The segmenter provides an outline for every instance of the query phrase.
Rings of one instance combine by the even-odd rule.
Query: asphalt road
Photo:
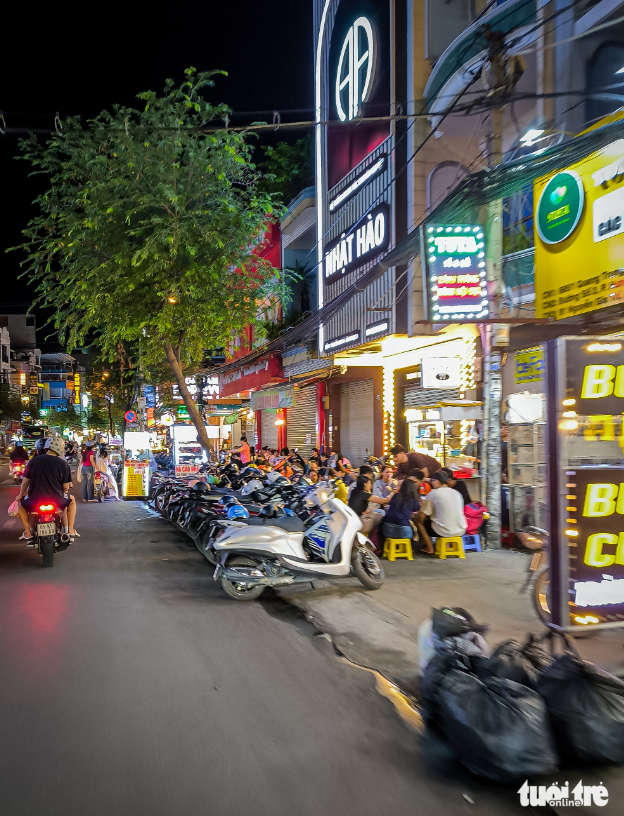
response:
[[[227,598],[212,578],[211,566],[168,523],[149,514],[140,503],[79,504],[77,525],[82,538],[57,557],[53,569],[43,569],[38,554],[17,541],[20,523],[5,514],[16,493],[3,466],[0,472],[0,812],[4,816],[182,816],[189,814],[276,816],[387,816],[525,813],[514,790],[481,782],[460,767],[436,740],[409,727],[376,689],[373,675],[337,661],[330,644],[280,601],[241,605]]]

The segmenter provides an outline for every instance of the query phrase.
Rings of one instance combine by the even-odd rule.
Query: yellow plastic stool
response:
[[[383,556],[386,557],[390,561],[394,561],[398,558],[406,558],[409,560],[413,560],[411,540],[406,538],[402,539],[396,539],[388,538],[384,540]]]
[[[436,540],[436,554],[438,558],[445,559],[449,556],[457,556],[461,559],[465,559],[462,537],[460,536],[456,536],[452,537],[438,537]]]

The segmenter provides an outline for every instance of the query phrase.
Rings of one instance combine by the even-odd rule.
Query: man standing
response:
[[[34,510],[39,502],[47,500],[55,502],[63,511],[64,532],[72,536],[76,535],[74,524],[76,513],[75,499],[68,493],[71,482],[71,471],[68,464],[62,457],[64,450],[64,442],[60,436],[50,440],[50,446],[46,454],[35,457],[28,462],[18,498],[18,514],[25,530],[19,540],[32,541],[33,536],[30,527],[29,512]]]
[[[397,444],[390,451],[397,466],[397,477],[400,482],[407,477],[412,470],[419,469],[423,471],[425,477],[429,477],[434,473],[440,470],[441,466],[439,462],[433,458],[427,455],[413,452],[407,453],[402,445]]]

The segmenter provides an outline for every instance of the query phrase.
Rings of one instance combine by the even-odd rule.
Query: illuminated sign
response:
[[[484,236],[481,226],[463,225],[429,225],[426,231],[426,262],[429,296],[429,313],[432,320],[475,319],[487,317],[489,310],[485,266],[485,251]]]
[[[74,377],[74,404],[80,405],[80,389],[81,387],[80,374],[75,372]]]
[[[368,261],[372,260],[381,252],[387,250],[389,239],[389,206],[384,203],[375,207],[339,237],[328,243],[324,249],[324,278],[326,283],[331,283],[348,273],[353,271]]]
[[[378,158],[366,169],[359,175],[343,190],[332,199],[329,204],[329,211],[332,212],[344,204],[360,189],[371,179],[383,170],[385,167],[387,156],[384,154]]]
[[[205,378],[206,382],[202,388],[202,392],[204,399],[219,399],[219,378],[216,376]],[[185,377],[185,382],[188,390],[191,395],[195,396],[198,392],[198,388],[195,377]],[[172,385],[172,397],[177,400],[182,400],[177,384]]]
[[[346,345],[349,345],[360,341],[360,332],[357,331],[326,341],[324,345],[324,351],[329,351],[340,348]]]
[[[536,226],[540,239],[547,244],[556,244],[562,242],[572,234],[580,220],[584,205],[584,190],[582,180],[575,171],[564,171],[552,177],[542,191],[537,206]]]
[[[421,364],[421,369],[422,379],[421,384],[423,388],[446,389],[459,389],[461,384],[460,361],[460,357],[449,357],[447,358],[423,358]]]
[[[535,220],[535,280],[536,316],[560,319],[601,309],[624,301],[624,171],[624,140],[620,139],[584,158],[564,171],[534,182]]]
[[[387,321],[371,325],[366,328],[365,333],[366,337],[375,336],[388,331],[388,327],[389,325]]]
[[[335,90],[335,99],[338,116],[341,121],[352,120],[360,114],[360,106],[368,100],[371,89],[376,56],[376,47],[372,25],[366,17],[358,17],[349,29],[344,39],[338,62]]]

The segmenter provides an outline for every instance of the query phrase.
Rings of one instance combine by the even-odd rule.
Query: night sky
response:
[[[3,18],[4,59],[0,103],[8,126],[50,127],[58,110],[62,116],[80,114],[89,117],[116,103],[133,105],[135,94],[148,89],[161,92],[167,76],[181,82],[184,69],[192,64],[199,70],[223,69],[230,76],[218,79],[211,102],[228,104],[234,111],[311,108],[313,104],[312,0],[271,0],[270,4],[243,0],[208,3],[153,4],[132,2],[93,5],[41,4],[13,3],[6,7]],[[29,166],[12,158],[18,153],[17,136],[0,134],[0,164],[3,194],[3,215],[1,223],[2,283],[1,303],[31,302],[34,292],[25,279],[18,280],[19,253],[4,254],[4,250],[21,242],[20,231],[34,213],[31,202],[41,188],[41,182],[27,177]],[[311,111],[300,118],[311,119]]]

